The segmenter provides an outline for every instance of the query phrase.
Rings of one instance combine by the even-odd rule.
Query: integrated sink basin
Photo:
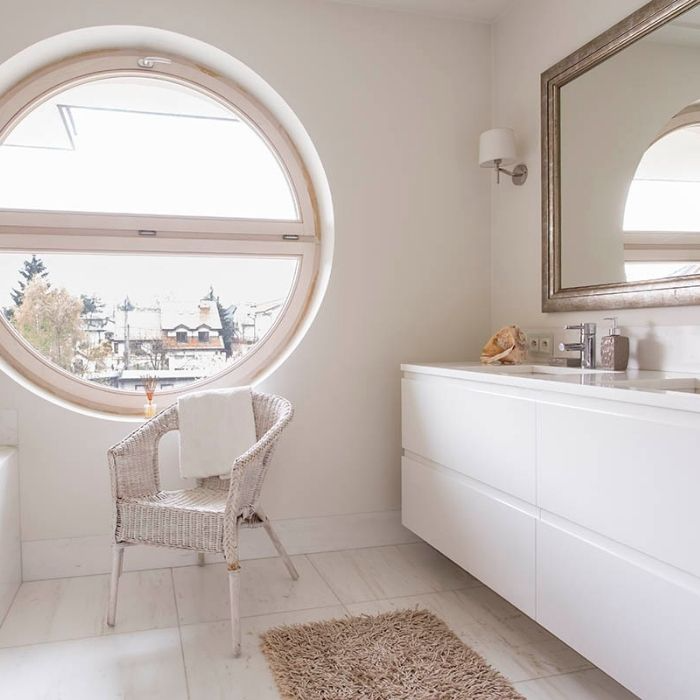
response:
[[[572,375],[590,374],[607,373],[611,370],[599,369],[588,369],[577,367],[573,367],[549,365],[513,365],[511,366],[499,366],[497,369],[502,372],[518,375],[543,375],[547,376],[558,375]]]
[[[614,373],[610,370],[600,369],[585,369],[577,367],[573,367],[550,365],[522,364],[524,365],[488,365],[466,364],[464,365],[455,365],[454,368],[462,368],[471,371],[502,375],[542,377],[554,377],[579,376],[583,374],[605,374]]]
[[[669,392],[700,395],[700,379],[692,377],[681,378],[669,378],[642,380],[623,380],[619,382],[619,386],[629,389],[634,389],[644,391]]]

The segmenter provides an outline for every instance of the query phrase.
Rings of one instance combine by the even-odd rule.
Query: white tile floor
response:
[[[125,573],[121,582],[117,627],[111,630],[104,623],[109,577],[100,575],[24,583],[0,629],[0,695],[15,700],[203,699],[264,700],[279,698],[257,641],[260,632],[273,626],[418,605],[434,610],[456,633],[510,679],[524,696],[536,700],[632,700],[633,696],[561,642],[425,544],[412,544],[294,556],[301,579],[292,583],[278,558],[244,561],[242,571],[243,654],[238,660],[231,657],[225,567],[217,564]]]

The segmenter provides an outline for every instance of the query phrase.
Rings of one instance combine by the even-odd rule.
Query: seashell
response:
[[[480,360],[483,364],[493,364],[499,362],[503,364],[519,364],[525,361],[527,354],[527,340],[525,335],[521,329],[515,325],[503,327],[491,337],[482,350]]]

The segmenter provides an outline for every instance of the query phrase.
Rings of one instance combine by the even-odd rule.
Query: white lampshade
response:
[[[492,168],[496,165],[495,161],[500,159],[502,167],[516,162],[516,155],[515,136],[513,130],[509,128],[495,128],[481,133],[479,144],[479,163],[481,167],[488,168]]]

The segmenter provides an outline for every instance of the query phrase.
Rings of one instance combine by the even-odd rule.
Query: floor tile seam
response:
[[[366,550],[372,550],[393,547],[399,547],[416,544],[424,544],[432,549],[432,547],[422,540],[415,540],[417,541],[405,542],[397,542],[372,545],[347,547],[339,549],[312,551],[303,553],[304,555],[309,556],[345,553],[350,552]]]
[[[109,578],[111,573],[107,571],[99,573],[79,574],[70,576],[50,577],[38,579],[34,579],[23,581],[21,585],[23,586],[27,584],[42,583],[78,579],[104,577]],[[122,575],[145,573],[160,572],[168,571],[174,568],[186,568],[192,566],[197,566],[197,564],[184,564],[175,566],[167,566],[143,569],[124,569]],[[220,562],[212,562],[212,564],[217,564]]]
[[[344,603],[341,599],[338,593],[321,571],[316,565],[313,561],[310,556],[304,555],[312,568],[327,587],[335,598],[338,604],[342,606]]]
[[[190,699],[190,685],[186,659],[185,657],[184,644],[182,636],[182,631],[180,623],[179,606],[178,606],[173,569],[170,567],[170,576],[172,593],[175,610],[175,617],[177,624],[177,629],[180,648],[180,654],[182,663],[185,682],[185,687],[187,698]]]
[[[467,585],[460,585],[456,587],[450,587],[444,588],[440,590],[434,591],[434,593],[459,592],[460,591],[473,590],[479,588],[489,588],[480,581],[475,579],[475,582]]]
[[[78,574],[70,576],[48,577],[23,581],[20,587],[27,584],[87,578],[106,577],[110,577],[110,571],[105,572],[82,574]],[[198,563],[189,563],[185,564],[141,569],[125,569],[122,575],[174,570],[179,569],[199,567]],[[249,561],[261,561],[279,559],[277,554],[271,556],[257,557],[241,560],[242,562]],[[207,562],[204,566],[212,566],[225,564],[227,562],[223,561]],[[297,557],[306,556],[306,553],[290,554],[292,558]],[[183,550],[178,551],[190,551],[194,552],[196,550]],[[337,550],[340,551],[348,551],[346,550]]]
[[[409,594],[395,595],[386,597],[369,599],[357,601],[352,601],[342,604],[347,605],[360,605],[377,602],[385,602],[389,601],[428,595],[438,595],[442,593],[447,593],[474,590],[478,588],[486,588],[486,586],[480,582],[465,587],[453,588],[438,590],[433,589]]]
[[[575,675],[581,673],[592,670],[597,670],[602,672],[599,668],[588,662],[588,665],[584,666],[584,667],[561,672],[544,674],[528,678],[522,678],[516,681],[511,680],[512,683],[516,684],[533,682],[534,681],[543,680],[565,676]]]
[[[341,601],[335,590],[313,563],[308,561],[335,597],[337,602],[332,605],[315,606],[300,608],[296,608],[292,610],[272,611],[247,615],[241,615],[241,620],[246,619],[290,612],[297,612],[341,606],[350,614],[349,605],[361,605],[371,603],[378,603],[421,596],[465,590],[473,590],[480,587],[485,587],[480,583],[462,588],[420,592],[397,596],[392,596],[381,598],[373,598],[361,601],[347,602]],[[59,639],[38,641],[17,645],[0,646],[0,650],[45,644],[58,643],[114,636],[114,634],[127,634],[154,631],[161,629],[174,629],[169,625],[168,627],[153,627],[148,629],[109,633],[103,631],[99,634]],[[229,621],[230,618],[189,622],[183,622],[180,618],[179,606],[177,602],[176,586],[173,568],[169,569],[172,586],[172,591],[175,604],[176,622],[176,627]],[[165,569],[158,569],[158,571],[165,571]]]
[[[335,549],[326,549],[303,552],[289,553],[292,558],[297,557],[338,553],[371,549],[378,549],[388,547],[399,547],[413,544],[424,543],[421,539],[416,541],[392,543]],[[45,577],[23,581],[20,585],[44,582],[82,578],[109,577],[109,571],[84,574],[78,574],[71,576]],[[166,566],[146,569],[124,569],[124,574],[140,573],[180,569],[198,566],[198,563]],[[278,559],[278,554],[269,556],[241,558],[242,566],[247,561],[260,561]],[[213,562],[208,562],[203,566],[209,566],[225,564],[224,560]]]
[[[332,608],[341,608],[345,609],[345,605],[341,601],[336,604],[326,605],[292,609],[272,611],[250,615],[241,615],[239,620],[244,621],[276,615],[281,615],[305,612],[317,610],[324,610]],[[230,617],[228,618],[221,618],[214,620],[205,620],[189,622],[181,622],[180,627],[192,627],[198,625],[211,624],[230,623]]]
[[[58,643],[113,636],[115,634],[125,634],[141,632],[153,631],[161,629],[171,629],[170,626],[163,627],[157,626],[144,629],[137,629],[124,632],[110,632],[111,628],[107,626],[103,616],[100,623],[100,628],[98,634],[90,634],[79,636],[69,636],[64,638],[47,640],[42,640],[16,645],[5,645],[0,642],[0,649],[17,648],[42,644]],[[175,587],[171,568],[146,570],[153,571],[167,572],[170,579],[174,598],[176,613],[177,615],[177,602],[175,598]],[[94,578],[102,575],[88,575],[84,577],[67,577],[63,579],[48,579],[45,581],[63,581],[74,578]],[[19,592],[18,589],[13,600],[13,606]],[[3,624],[10,612],[8,608]],[[109,578],[109,574],[105,574],[104,577]],[[36,583],[35,582],[22,582],[25,583]],[[178,624],[180,620],[176,618]]]
[[[107,633],[102,632],[96,635],[90,635],[78,637],[72,637],[32,642],[17,645],[7,646],[0,646],[0,655],[3,651],[50,645],[92,640],[108,639],[119,636],[151,633],[169,631],[174,631],[178,629],[178,625],[165,627],[153,627],[146,629]]]
[[[23,583],[22,581],[14,593],[11,601],[4,614],[0,620],[0,631],[5,622],[8,618],[11,611],[16,601]]]

